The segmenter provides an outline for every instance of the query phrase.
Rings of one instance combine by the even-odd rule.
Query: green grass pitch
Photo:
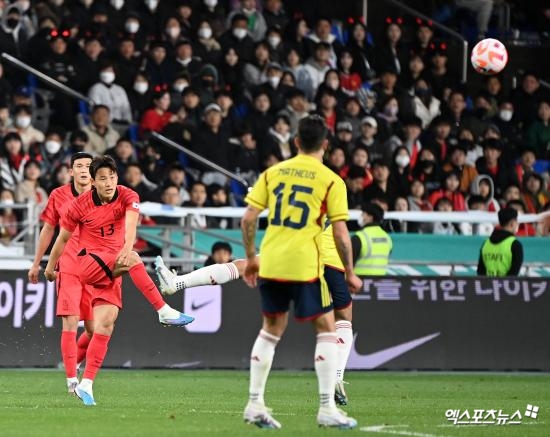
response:
[[[447,436],[550,436],[550,374],[524,374],[348,372],[346,376],[350,405],[344,409],[359,422],[358,429],[350,431],[319,429],[315,421],[317,406],[317,386],[314,372],[273,371],[268,382],[266,401],[284,427],[280,430],[262,430],[242,422],[242,411],[247,399],[248,373],[240,371],[150,370],[105,370],[100,373],[94,387],[97,407],[85,407],[74,397],[64,391],[64,376],[61,371],[43,370],[0,370],[0,436],[155,436],[243,436],[275,433],[282,436],[329,436],[343,432],[360,435],[400,435],[422,437]],[[445,417],[446,409],[486,409],[497,409],[510,414],[520,409],[523,419],[521,425],[485,425],[453,426]],[[523,417],[527,404],[539,406],[538,419]]]

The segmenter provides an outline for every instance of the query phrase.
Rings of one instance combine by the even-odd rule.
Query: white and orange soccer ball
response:
[[[474,69],[479,73],[487,75],[496,74],[502,71],[505,67],[508,61],[508,53],[506,48],[503,43],[495,39],[488,38],[482,40],[475,45],[471,53],[471,62]]]

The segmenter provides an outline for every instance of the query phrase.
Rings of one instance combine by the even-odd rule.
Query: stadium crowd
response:
[[[92,110],[63,94],[41,86],[8,63],[0,64],[0,200],[5,203],[33,201],[44,206],[51,190],[70,181],[68,158],[78,150],[115,157],[122,183],[134,189],[142,200],[194,207],[242,205],[242,193],[228,179],[152,139],[150,133],[156,131],[253,182],[261,170],[297,154],[293,141],[298,121],[310,113],[322,115],[332,135],[325,163],[347,182],[349,208],[359,208],[367,201],[378,203],[384,210],[495,211],[507,204],[526,214],[548,210],[550,199],[546,161],[550,159],[550,96],[536,71],[525,71],[516,89],[506,93],[502,76],[488,76],[479,90],[465,84],[448,65],[448,42],[439,38],[430,21],[387,18],[384,33],[373,36],[361,18],[349,18],[339,27],[326,16],[311,20],[301,13],[286,14],[283,0],[180,0],[174,1],[144,0],[19,0],[1,1],[0,50],[16,57],[95,101]],[[449,223],[422,224],[391,222],[386,225],[394,232],[430,232],[444,234],[490,234],[492,225],[460,226]],[[0,213],[1,239],[15,234],[15,215],[8,207]],[[229,220],[196,217],[195,226],[230,226]],[[522,225],[519,235],[536,235],[533,225]],[[170,218],[144,219],[144,223],[170,224]]]

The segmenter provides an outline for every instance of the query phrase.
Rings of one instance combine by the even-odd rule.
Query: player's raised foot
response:
[[[337,408],[321,407],[318,412],[317,419],[318,425],[321,427],[330,427],[342,429],[351,429],[357,427],[357,422],[354,418],[348,417],[345,412]]]
[[[274,429],[280,429],[282,426],[280,422],[279,422],[271,416],[271,410],[264,405],[260,403],[256,402],[248,402],[248,403],[244,411],[243,417],[246,424],[253,424],[261,428]]]
[[[176,281],[176,274],[172,271],[165,265],[163,260],[161,256],[157,256],[155,260],[155,269],[160,285],[160,290],[163,294],[168,295],[174,294],[177,290]]]
[[[75,389],[75,393],[78,398],[82,400],[83,404],[86,406],[94,406],[97,404],[96,403],[93,396],[93,391],[91,387],[87,388],[83,387],[82,384],[78,384]]]
[[[345,382],[343,381],[338,381],[336,382],[334,399],[337,405],[341,405],[343,406],[348,404],[348,401],[347,396],[345,392],[344,386]]]
[[[68,378],[67,381],[67,387],[68,393],[73,395],[75,394],[75,390],[78,384],[78,380],[75,376],[75,378]]]
[[[172,309],[174,312],[174,314],[159,314],[159,322],[164,326],[168,326],[179,327],[184,326],[194,321],[194,317],[188,315],[177,311]]]

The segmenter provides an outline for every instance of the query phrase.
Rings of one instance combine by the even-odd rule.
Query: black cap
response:
[[[213,244],[211,249],[211,253],[214,253],[219,250],[225,250],[229,252],[230,253],[232,253],[232,248],[230,244],[226,242],[220,241],[218,241]]]
[[[374,222],[378,223],[382,221],[384,216],[384,211],[378,204],[372,203],[367,203],[362,206],[362,211],[369,215],[373,217],[373,222]]]
[[[76,152],[78,153],[74,153],[71,157],[70,163],[71,167],[73,166],[75,161],[77,160],[86,158],[93,159],[93,157],[90,153],[84,152]]]
[[[499,223],[501,226],[505,226],[509,224],[512,220],[517,220],[518,216],[518,211],[515,209],[510,207],[506,207],[499,210],[498,215]]]

